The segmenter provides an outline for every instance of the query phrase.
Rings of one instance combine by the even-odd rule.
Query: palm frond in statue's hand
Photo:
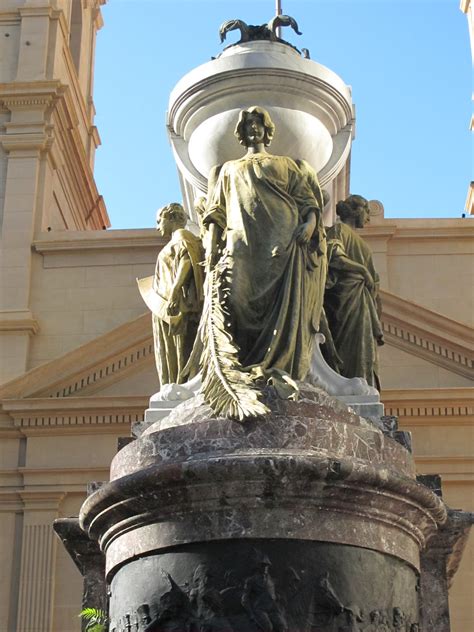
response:
[[[200,334],[203,347],[201,359],[202,386],[201,390],[205,399],[215,414],[237,419],[243,421],[250,417],[260,416],[268,413],[269,409],[258,399],[259,391],[255,386],[249,373],[244,372],[238,358],[238,351],[230,333],[226,320],[225,299],[224,280],[227,269],[225,256],[214,267],[207,270],[205,286],[205,300],[200,329]]]

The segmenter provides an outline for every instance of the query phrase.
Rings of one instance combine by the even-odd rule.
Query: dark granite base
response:
[[[419,619],[419,585],[417,573],[411,566],[394,557],[358,547],[310,541],[271,539],[239,539],[185,545],[132,561],[119,569],[112,581],[110,602],[111,632],[336,632],[416,632]]]

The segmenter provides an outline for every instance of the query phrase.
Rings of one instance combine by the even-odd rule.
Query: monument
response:
[[[198,239],[186,234],[182,207],[171,204],[159,213],[161,231],[172,239],[158,257],[156,278],[141,290],[154,314],[154,334],[161,382],[179,384],[199,373],[203,384],[192,383],[183,402],[173,400],[167,415],[149,416],[121,446],[111,465],[110,481],[94,489],[81,508],[80,525],[59,521],[56,528],[77,560],[87,544],[96,564],[104,557],[103,585],[96,567],[92,592],[108,598],[110,632],[194,631],[199,632],[385,632],[448,631],[442,611],[434,619],[435,604],[445,605],[444,575],[429,581],[433,560],[424,552],[431,539],[456,541],[463,515],[450,513],[428,479],[418,482],[408,436],[397,431],[396,420],[380,416],[375,424],[307,380],[313,361],[323,304],[343,371],[352,364],[345,378],[363,378],[377,386],[376,356],[366,348],[379,341],[375,269],[367,257],[358,259],[350,243],[352,227],[324,230],[323,193],[301,165],[306,161],[335,194],[350,140],[342,148],[327,138],[325,123],[311,123],[322,142],[300,148],[298,142],[288,144],[295,152],[270,155],[266,150],[281,122],[283,143],[298,137],[282,106],[269,104],[271,89],[266,85],[263,104],[252,99],[229,126],[235,108],[210,99],[212,116],[192,104],[196,138],[211,135],[212,143],[204,164],[192,138],[186,146],[171,132],[186,194],[206,193],[206,202],[199,202],[206,253],[203,259]],[[222,25],[221,36],[234,27],[241,29],[244,66],[252,68],[252,55],[271,59],[264,69],[283,63],[280,57],[293,59],[293,79],[305,87],[315,81],[313,72],[301,73],[300,64],[310,61],[276,35],[277,24],[298,27],[288,15],[268,24],[251,28],[237,20]],[[366,200],[356,195],[335,207],[344,223],[353,212],[363,216]],[[232,82],[235,64],[229,47],[215,63],[228,65],[221,82]],[[233,157],[228,145],[230,126],[246,149],[244,157]],[[320,87],[312,93],[314,106],[322,92],[342,101],[319,76]],[[341,311],[350,303],[356,316],[340,323]],[[361,349],[349,347],[345,334],[362,340]],[[209,173],[209,187],[205,187],[196,166]],[[324,299],[328,269],[332,294]],[[90,587],[91,564],[83,568]],[[217,125],[222,137],[210,134]]]

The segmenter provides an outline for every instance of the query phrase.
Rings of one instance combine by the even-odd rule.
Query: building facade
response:
[[[11,632],[63,632],[81,629],[77,614],[81,608],[82,578],[50,527],[55,518],[77,515],[90,481],[106,480],[119,437],[129,436],[131,423],[141,419],[151,393],[157,391],[151,322],[137,290],[135,278],[152,275],[157,253],[163,243],[154,230],[107,230],[110,221],[93,177],[94,152],[100,141],[95,125],[92,93],[95,33],[101,27],[100,0],[4,0],[0,12],[0,210],[1,221],[0,390],[0,630]],[[466,220],[384,219],[382,204],[372,203],[371,224],[362,232],[372,249],[381,279],[386,345],[381,349],[382,398],[387,414],[399,415],[401,428],[411,430],[419,473],[442,475],[444,498],[449,506],[474,511],[474,482],[472,376],[472,345],[473,288],[473,225]],[[474,579],[474,546],[471,537],[450,591],[452,632],[465,632],[474,627],[471,587]]]

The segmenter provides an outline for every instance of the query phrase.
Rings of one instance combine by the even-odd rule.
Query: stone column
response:
[[[81,513],[82,525],[92,539],[97,539],[106,556],[106,575],[110,588],[110,632],[180,630],[308,632],[416,630],[420,622],[419,601],[420,550],[446,517],[445,505],[430,489],[416,482],[414,462],[408,450],[322,391],[304,384],[298,402],[279,400],[269,388],[265,400],[273,412],[266,417],[241,423],[215,417],[199,397],[188,400],[118,453],[111,465],[111,480],[85,501]]]
[[[24,517],[21,553],[20,579],[17,622],[17,632],[31,632],[35,631],[50,632],[52,628],[52,619],[54,584],[54,567],[57,542],[52,528],[52,524],[58,513],[58,506],[65,493],[55,492],[45,492],[25,491],[21,493],[24,504]]]

